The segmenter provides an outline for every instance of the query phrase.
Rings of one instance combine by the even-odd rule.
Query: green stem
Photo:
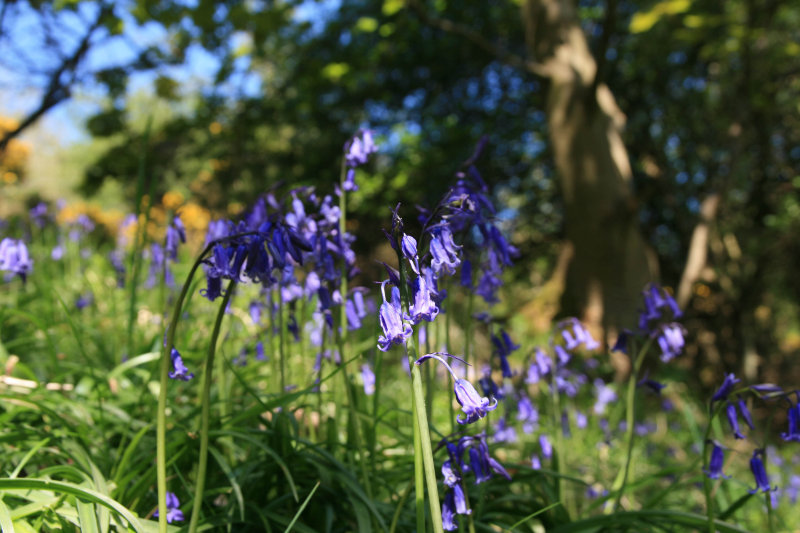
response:
[[[631,467],[635,437],[634,425],[635,417],[635,392],[637,384],[637,378],[646,354],[653,340],[649,338],[640,351],[634,358],[631,373],[628,380],[628,384],[626,396],[626,432],[627,450],[625,464],[621,474],[614,483],[612,489],[617,491],[613,510],[619,509],[625,490],[629,473]]]
[[[443,530],[436,475],[428,421],[424,404],[425,400],[422,385],[422,378],[419,366],[410,361],[412,373],[412,388],[416,409],[416,423],[419,428],[420,449],[423,459],[424,471],[428,493],[428,498],[431,517],[433,524],[434,533],[443,533]],[[413,347],[409,354],[411,358],[414,353]]]
[[[210,242],[197,258],[192,266],[176,302],[163,346],[160,368],[158,405],[156,414],[157,422],[156,448],[157,454],[156,463],[159,521],[159,533],[167,533],[166,482],[166,404],[169,379],[170,352],[174,345],[176,329],[179,322],[184,302],[188,294],[192,281],[197,270],[213,246],[234,237],[242,237],[256,232],[249,232]]]
[[[166,401],[169,378],[170,352],[174,345],[175,333],[180,317],[183,303],[188,293],[193,277],[205,256],[211,248],[211,243],[207,248],[202,252],[193,265],[176,302],[170,324],[167,331],[161,358],[157,418],[157,438],[156,442],[157,454],[157,479],[159,522],[159,533],[166,533],[167,529],[166,484]]]
[[[207,467],[210,418],[210,392],[212,381],[213,368],[217,343],[225,311],[234,291],[236,280],[232,279],[229,283],[216,317],[210,341],[209,348],[204,367],[204,379],[201,394],[202,409],[201,414],[200,447],[191,518],[189,526],[189,533],[196,532],[202,503]]]
[[[415,503],[417,530],[418,533],[425,533],[426,530],[424,492],[425,494],[424,473],[424,469],[420,430],[418,423],[412,422],[413,430],[414,458],[414,465]],[[418,419],[417,411],[418,407],[415,395],[412,395],[412,410],[414,421]]]
[[[561,411],[560,404],[560,396],[557,385],[555,381],[555,374],[551,372],[551,378],[550,387],[552,407],[551,418],[551,426],[553,429],[555,452],[555,460],[553,466],[555,470],[559,474],[556,481],[556,501],[563,501],[564,479],[563,470],[566,465],[564,439],[563,432],[560,426],[560,415]],[[558,367],[557,357],[553,355],[552,369]],[[564,509],[568,511],[568,507],[564,506]]]

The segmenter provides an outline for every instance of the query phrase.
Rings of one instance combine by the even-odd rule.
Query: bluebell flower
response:
[[[150,249],[150,267],[148,273],[148,277],[143,285],[147,288],[151,288],[155,287],[162,272],[166,273],[166,267],[164,249],[159,243],[152,243]]]
[[[539,443],[542,455],[546,459],[551,459],[553,455],[553,448],[551,443],[546,435],[542,434],[539,438]]]
[[[645,375],[637,384],[639,386],[645,387],[655,393],[660,395],[662,390],[666,385],[659,382],[655,380],[649,378],[647,372]]]
[[[673,297],[664,289],[655,284],[651,284],[643,290],[644,310],[640,311],[639,324],[638,322],[639,330],[645,333],[651,333],[656,325],[661,322],[675,320],[681,317],[682,313]]]
[[[81,310],[89,306],[93,301],[93,294],[90,292],[79,296],[76,300],[75,305],[78,310]]]
[[[457,471],[453,467],[451,460],[448,460],[443,463],[441,470],[443,477],[443,481],[446,486],[451,488],[455,486],[461,482],[461,477]]]
[[[124,288],[126,273],[126,268],[124,264],[124,259],[123,250],[116,249],[109,253],[109,258],[116,275],[117,288]],[[62,246],[60,252],[63,256],[63,247]],[[53,254],[56,250],[57,247],[53,249]]]
[[[800,393],[798,393],[798,403],[792,405],[790,401],[787,413],[788,423],[788,431],[781,433],[781,438],[786,441],[791,441],[800,442]]]
[[[171,350],[170,354],[174,370],[168,373],[169,378],[176,379],[184,381],[188,381],[194,377],[194,374],[188,371],[188,369],[184,364],[181,356],[177,349],[173,347]]]
[[[737,402],[738,410],[745,422],[751,430],[755,429],[751,414],[748,408],[744,399],[741,396],[737,396]]]
[[[492,397],[502,399],[502,393],[497,384],[491,379],[491,374],[487,368],[483,375],[479,380],[479,385],[484,395],[488,397]]]
[[[66,252],[65,246],[60,241],[51,251],[51,258],[55,261],[60,261],[64,256]]]
[[[344,145],[346,166],[353,168],[366,164],[369,156],[373,153],[377,152],[377,146],[374,141],[371,130],[361,130]]]
[[[565,367],[569,362],[571,358],[570,354],[563,346],[559,345],[554,345],[554,351],[555,351],[558,364],[562,367]]]
[[[174,521],[181,521],[185,520],[183,512],[179,509],[180,503],[176,495],[171,492],[167,492],[166,497],[167,514],[166,519],[168,523],[172,523]],[[156,510],[153,516],[158,517],[158,510]]]
[[[179,216],[175,216],[171,224],[167,226],[166,235],[165,248],[167,257],[173,261],[177,259],[177,252],[179,244],[186,242],[186,232],[185,227]]]
[[[596,401],[593,407],[593,410],[596,415],[601,415],[605,413],[608,404],[617,400],[617,395],[613,388],[605,384],[604,380],[597,378],[594,383],[596,394]]]
[[[497,401],[496,397],[493,404],[487,397],[480,397],[474,387],[469,381],[462,379],[455,379],[454,388],[457,402],[462,406],[462,410],[466,416],[465,418],[458,417],[457,421],[462,424],[470,424],[485,416],[488,411],[494,410],[497,406]]]
[[[518,412],[517,415],[517,420],[523,423],[522,428],[524,433],[530,434],[537,429],[539,417],[538,412],[527,395],[522,394],[519,399],[517,405]]]
[[[552,365],[552,360],[541,348],[537,347],[534,352],[534,357],[529,367],[525,381],[528,384],[533,384],[537,383],[549,373],[550,373]]]
[[[709,468],[703,472],[711,479],[729,478],[727,476],[722,473],[722,469],[724,461],[724,453],[722,447],[715,442],[712,442],[713,445],[710,457]]]
[[[750,467],[754,477],[756,485],[757,486],[749,491],[752,495],[758,492],[769,492],[777,489],[777,487],[771,487],[769,479],[766,473],[765,467],[763,463],[762,457],[764,454],[764,449],[755,449],[750,461]]]
[[[34,224],[40,228],[43,228],[47,223],[49,218],[48,215],[48,207],[46,203],[41,202],[29,210],[29,215]]]
[[[539,457],[535,454],[534,453],[531,457],[531,465],[532,469],[537,470],[541,469],[541,461]]]
[[[430,241],[429,248],[432,257],[431,262],[431,266],[437,278],[441,277],[442,274],[453,275],[456,267],[460,264],[459,252],[461,247],[454,243],[452,233],[447,225],[441,225],[434,228],[431,232],[432,237]]]
[[[576,427],[580,429],[585,429],[588,425],[588,420],[587,415],[580,411],[575,411],[574,414]]]
[[[361,373],[364,389],[365,395],[374,395],[375,389],[376,377],[369,364],[365,363],[361,366]]]
[[[413,271],[417,274],[419,274],[419,259],[417,255],[417,243],[415,238],[404,233],[401,239],[401,252],[411,265]]]
[[[347,319],[347,324],[348,330],[359,330],[362,326],[361,317],[358,312],[355,302],[351,299],[347,299],[345,303],[345,311]]]
[[[412,327],[404,321],[400,300],[399,289],[395,286],[392,287],[392,297],[391,301],[387,301],[384,289],[386,282],[383,282],[381,286],[383,301],[379,311],[379,320],[384,334],[378,338],[378,348],[382,351],[388,351],[390,347],[396,344],[402,344],[412,335],[413,331]]]
[[[431,297],[425,277],[419,276],[415,281],[416,289],[414,295],[414,300],[412,305],[409,310],[410,319],[414,324],[418,324],[423,319],[429,322],[433,321],[439,312],[439,309]]]
[[[255,355],[256,360],[263,361],[267,361],[268,359],[265,353],[265,350],[264,345],[262,341],[260,341],[256,343],[255,347],[256,357]]]
[[[469,440],[463,437],[460,446],[469,445],[469,468],[475,476],[477,484],[487,481],[491,478],[492,472],[499,474],[511,481],[511,477],[501,464],[489,455],[489,448],[483,435],[470,438]]]
[[[508,334],[505,330],[501,329],[500,332],[500,336],[494,335],[491,336],[491,340],[496,350],[495,352],[500,360],[501,368],[503,377],[511,378],[512,374],[509,363],[507,358],[513,351],[517,350],[520,346],[513,343]]]
[[[780,387],[771,383],[760,383],[756,385],[750,385],[750,389],[754,390],[758,394],[759,398],[764,399],[769,399],[778,396],[783,395],[783,388]]]
[[[592,350],[596,349],[600,346],[599,342],[593,339],[589,331],[575,318],[569,318],[557,324],[556,328],[561,330],[561,334],[566,344],[566,349],[571,351],[583,344],[586,350]]]
[[[457,421],[461,424],[470,424],[484,417],[490,411],[496,409],[497,405],[497,400],[495,397],[493,404],[487,397],[481,397],[474,387],[469,381],[457,378],[454,371],[450,366],[443,358],[436,354],[425,354],[414,363],[420,366],[427,358],[434,358],[444,365],[451,375],[454,381],[454,390],[457,402],[462,406],[462,410],[466,417],[458,416]],[[446,353],[450,357],[455,357]]]
[[[461,265],[460,282],[461,286],[466,288],[471,289],[473,285],[472,274],[472,263],[469,259],[465,258],[462,261]]]
[[[33,266],[33,262],[29,255],[27,247],[23,241],[9,238],[4,238],[0,243],[0,271],[5,271],[20,276],[24,283],[28,274],[32,272]]]
[[[442,507],[442,521],[443,529],[447,531],[454,531],[458,529],[458,524],[455,518],[456,513],[454,493],[451,491],[447,491],[443,500]]]
[[[483,266],[484,268],[483,273],[477,283],[475,290],[475,294],[479,295],[486,303],[491,304],[498,302],[497,292],[502,285],[502,278],[501,280],[502,269],[497,261],[494,251],[490,249],[487,254],[487,262]]]
[[[223,291],[222,290],[221,277],[212,276],[207,274],[207,287],[200,290],[200,294],[205,297],[211,301],[222,295]]]
[[[628,354],[628,343],[630,338],[633,334],[629,329],[623,329],[619,334],[617,338],[616,342],[612,348],[611,347],[611,352],[619,351],[625,354]]]
[[[494,428],[495,432],[493,437],[495,442],[500,442],[513,443],[517,441],[517,435],[514,427],[507,424],[505,418],[500,418]]]
[[[660,357],[663,363],[667,363],[673,359],[681,353],[685,344],[684,336],[685,332],[684,328],[679,324],[675,323],[670,323],[659,326],[653,334],[656,335],[656,339],[662,353]]]
[[[712,406],[714,402],[727,399],[728,396],[733,389],[734,385],[740,382],[733,373],[730,373],[725,376],[723,383],[720,387],[714,394],[711,399]]]

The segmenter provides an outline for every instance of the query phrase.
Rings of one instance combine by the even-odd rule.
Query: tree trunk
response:
[[[566,313],[577,315],[592,325],[608,332],[635,325],[641,290],[657,273],[657,265],[648,251],[638,226],[636,204],[632,189],[632,173],[621,134],[625,119],[608,87],[597,79],[597,64],[590,51],[572,0],[527,0],[523,5],[523,17],[529,54],[542,66],[548,80],[547,120],[556,170],[561,181],[566,211],[566,237],[573,245],[574,253],[568,270],[562,308]]]

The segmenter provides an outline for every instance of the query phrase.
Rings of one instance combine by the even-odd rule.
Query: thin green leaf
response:
[[[141,524],[138,518],[126,508],[114,500],[93,490],[87,489],[70,483],[50,480],[24,478],[16,479],[0,478],[0,490],[24,489],[35,490],[42,490],[73,495],[79,498],[103,505],[123,517],[136,532],[143,531]]]
[[[15,530],[12,518],[11,518],[9,509],[0,497],[0,530],[3,533],[15,533]]]
[[[289,533],[292,528],[310,500],[320,485],[320,481],[318,481],[308,495],[301,505],[297,512],[294,516],[292,520],[283,533]]]

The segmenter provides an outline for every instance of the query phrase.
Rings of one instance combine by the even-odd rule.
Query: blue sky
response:
[[[46,73],[59,63],[58,54],[69,54],[77,45],[79,37],[98,11],[94,2],[81,2],[77,13],[61,10],[52,21],[61,49],[45,46],[43,24],[42,19],[23,1],[9,5],[3,25],[0,45],[0,77],[0,115],[21,118],[38,106],[47,78]],[[85,72],[126,64],[136,57],[138,50],[154,45],[161,47],[168,46],[169,35],[163,27],[155,23],[138,25],[128,13],[128,2],[117,2],[116,13],[124,22],[124,30],[120,36],[110,36],[107,31],[102,31],[80,69]],[[98,85],[82,84],[73,90],[71,98],[51,110],[40,122],[39,127],[57,133],[62,144],[66,145],[88,139],[83,127],[84,120],[107,105],[106,92]],[[167,75],[178,81],[183,92],[189,94],[211,85],[220,63],[217,57],[196,45],[189,47],[184,65],[162,67],[156,71],[137,73],[130,77],[127,94],[150,91],[157,75]],[[237,60],[234,73],[220,89],[221,93],[254,95],[260,92],[260,79],[250,71],[249,59],[244,56]],[[298,10],[298,18],[314,17],[315,7],[304,7]],[[246,46],[248,37],[242,34],[235,36],[234,46]]]

